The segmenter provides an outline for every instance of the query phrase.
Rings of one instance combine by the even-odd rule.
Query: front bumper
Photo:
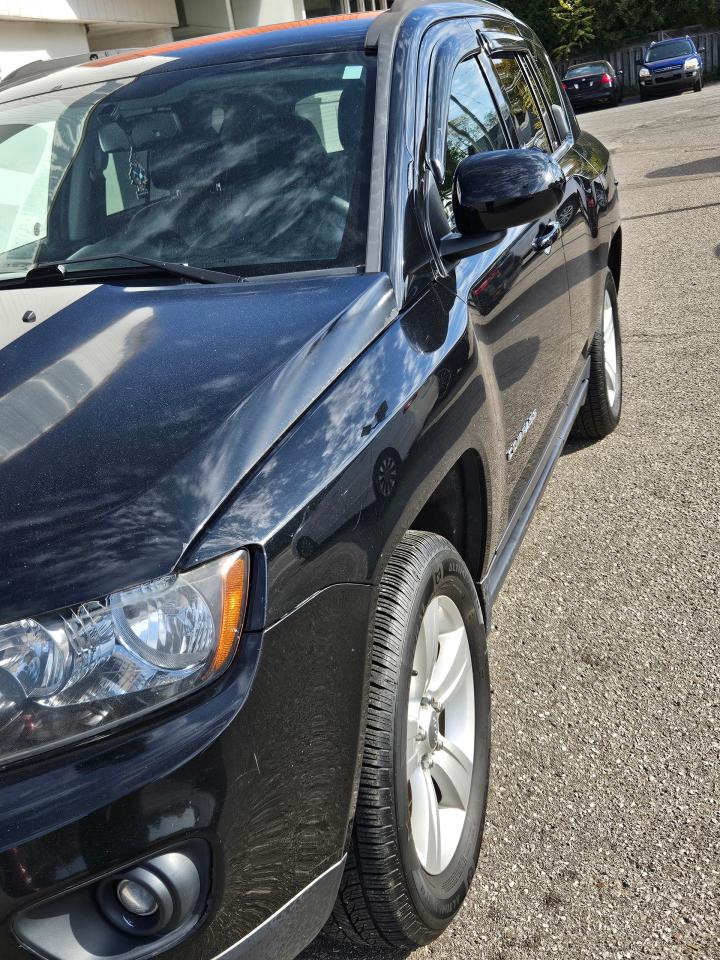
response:
[[[639,79],[640,90],[646,93],[659,94],[663,92],[668,92],[693,88],[699,77],[701,71],[685,71],[679,70],[671,73],[652,75],[648,78],[643,78]]]
[[[330,912],[341,874],[357,780],[359,747],[364,716],[366,659],[371,587],[343,583],[325,589],[262,634],[245,635],[237,662],[216,685],[150,722],[66,752],[7,768],[2,774],[2,803],[0,807],[0,957],[4,960],[27,960],[28,954],[16,939],[17,917],[46,903],[45,914],[76,888],[94,889],[95,880],[156,853],[199,839],[210,849],[209,894],[199,922],[183,941],[151,956],[176,960],[254,960],[261,957],[289,960],[316,935]],[[84,949],[79,946],[66,960],[81,960]]]

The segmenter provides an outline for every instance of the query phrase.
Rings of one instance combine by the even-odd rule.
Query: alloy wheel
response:
[[[407,778],[412,838],[419,861],[428,874],[437,875],[446,869],[459,845],[471,792],[475,735],[475,710],[472,662],[467,632],[460,610],[448,596],[436,595],[429,603],[422,620],[413,661],[407,724]]]
[[[614,406],[620,387],[621,370],[618,361],[618,355],[613,306],[610,296],[606,289],[603,304],[603,337],[604,355],[605,377],[609,406]]]

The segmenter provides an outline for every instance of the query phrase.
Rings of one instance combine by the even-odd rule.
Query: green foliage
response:
[[[531,26],[539,36],[545,47],[559,60],[585,52],[595,55],[609,52],[636,38],[658,31],[700,24],[712,29],[720,26],[720,0],[506,0],[506,5],[519,17]]]
[[[588,47],[595,37],[593,22],[594,18],[593,8],[589,6],[582,0],[552,0],[549,10],[550,15],[557,25],[558,41],[557,45],[552,52],[554,56],[560,59],[567,59],[577,52]]]

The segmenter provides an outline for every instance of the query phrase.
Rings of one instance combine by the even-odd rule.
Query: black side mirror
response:
[[[464,159],[456,170],[453,187],[453,207],[457,229],[463,236],[500,231],[536,220],[549,214],[563,201],[566,180],[561,168],[552,157],[536,149],[512,149],[475,154]]]
[[[706,52],[706,48],[703,46],[702,46],[698,48],[698,53],[702,55],[703,54]]]
[[[624,76],[624,71],[625,70],[619,69],[615,71],[617,77],[623,78]]]
[[[638,66],[642,66],[644,61],[643,60],[642,58],[636,58],[635,63]]]

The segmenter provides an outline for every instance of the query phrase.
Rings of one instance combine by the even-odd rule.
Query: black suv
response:
[[[0,84],[0,835],[0,957],[91,960],[291,958],[325,926],[340,937],[410,949],[435,938],[456,915],[475,870],[483,828],[489,772],[490,706],[486,637],[494,600],[570,430],[593,440],[613,431],[621,414],[621,360],[617,302],[622,246],[616,185],[606,149],[579,129],[547,56],[531,31],[501,7],[472,2],[398,3],[388,13],[331,18],[192,40],[54,70],[51,65]]]

